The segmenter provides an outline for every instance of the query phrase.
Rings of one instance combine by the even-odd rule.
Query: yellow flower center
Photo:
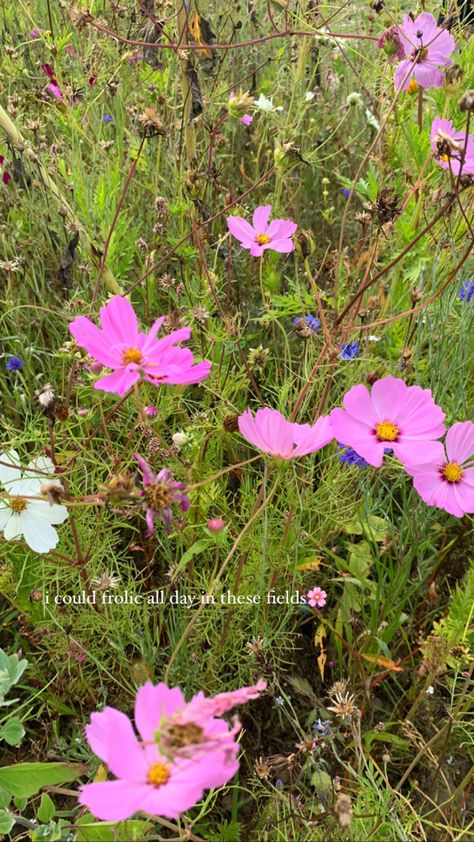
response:
[[[447,154],[443,154],[439,156],[439,159],[444,162],[447,163],[449,162],[449,157]]]
[[[27,501],[20,497],[16,497],[11,500],[10,506],[14,513],[19,513],[25,510],[27,506]]]
[[[384,421],[376,424],[375,430],[379,441],[387,441],[391,442],[396,440],[400,432],[398,427],[393,423],[389,421]]]
[[[450,483],[456,483],[460,482],[463,476],[463,471],[459,464],[455,462],[446,463],[442,469],[442,474],[445,479]]]
[[[256,238],[256,242],[260,245],[264,245],[269,243],[271,242],[271,238],[265,234],[261,233],[259,234],[258,234]]]
[[[142,360],[142,354],[140,350],[136,347],[132,347],[127,349],[123,352],[123,363],[125,364],[134,363],[139,364]]]
[[[148,774],[147,778],[149,783],[153,786],[158,787],[166,783],[170,776],[169,766],[165,763],[161,762],[157,762],[152,765],[148,770]]]
[[[418,89],[418,85],[415,79],[413,78],[412,78],[409,83],[407,87],[407,93],[412,94],[414,94],[417,90]]]

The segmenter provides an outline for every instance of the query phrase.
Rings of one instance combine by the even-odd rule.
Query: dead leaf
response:
[[[361,657],[368,661],[391,671],[400,672],[404,670],[399,666],[391,659],[384,657],[385,656],[374,655],[367,653],[360,653]]]
[[[324,682],[324,672],[327,656],[325,652],[323,643],[326,636],[326,632],[325,627],[323,623],[321,623],[318,628],[315,634],[314,641],[315,646],[320,648],[320,653],[317,659],[318,666],[320,673],[322,682]]]
[[[70,289],[72,285],[72,271],[75,255],[75,251],[79,241],[79,232],[76,232],[62,253],[60,259],[60,263],[58,273],[58,280],[62,287]]]
[[[205,49],[206,45],[214,44],[215,40],[215,35],[209,22],[209,21],[202,17],[196,7],[193,17],[188,26],[189,32],[194,43],[205,48],[204,49],[197,51],[199,58],[203,57],[209,59],[213,59],[214,55],[214,50]]]

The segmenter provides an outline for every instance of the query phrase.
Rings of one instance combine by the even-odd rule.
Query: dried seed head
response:
[[[93,22],[93,18],[89,11],[74,4],[72,4],[69,9],[68,12],[69,17],[73,25],[80,31],[92,22]]]
[[[153,105],[145,108],[144,112],[138,118],[143,128],[146,137],[151,137],[157,135],[165,136],[165,127],[159,116],[157,109]]]
[[[223,421],[223,426],[226,431],[232,433],[238,431],[239,427],[238,426],[238,418],[239,416],[235,414],[232,414],[225,417]]]
[[[125,471],[121,473],[113,475],[109,481],[101,486],[101,490],[105,495],[108,502],[134,501],[139,498],[140,494],[139,490],[135,484],[134,476],[128,472]]]
[[[465,112],[474,113],[474,90],[469,90],[463,94],[459,101],[459,107],[461,111]]]

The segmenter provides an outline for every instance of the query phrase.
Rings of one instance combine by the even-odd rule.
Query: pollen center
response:
[[[449,462],[444,465],[442,469],[442,474],[444,478],[450,483],[457,483],[461,481],[463,474],[462,468],[455,462]]]
[[[134,363],[139,364],[142,360],[142,354],[140,350],[136,347],[132,347],[127,349],[123,352],[123,363],[125,364]]]
[[[27,501],[20,497],[14,497],[10,502],[10,506],[14,513],[19,513],[25,510],[27,506]]]
[[[379,441],[395,441],[400,433],[399,428],[393,423],[388,421],[384,421],[376,424],[375,431]]]
[[[445,163],[448,163],[449,161],[449,157],[447,154],[443,154],[439,156],[439,159]]]
[[[409,83],[407,87],[407,93],[412,94],[416,92],[418,88],[418,84],[414,78],[412,78]]]
[[[158,787],[166,783],[170,777],[169,766],[165,763],[161,762],[157,762],[150,766],[148,770],[148,774],[147,778],[149,783],[153,786]]]
[[[261,233],[259,234],[258,234],[256,238],[256,242],[260,245],[264,245],[269,243],[271,242],[271,238],[265,234]]]

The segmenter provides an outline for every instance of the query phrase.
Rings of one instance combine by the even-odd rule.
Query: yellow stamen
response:
[[[166,783],[170,776],[169,766],[166,763],[158,762],[152,765],[148,770],[148,783],[156,787],[158,787]]]
[[[269,237],[265,234],[262,233],[257,235],[256,240],[256,241],[259,245],[263,245],[267,244],[271,242],[271,238]]]
[[[413,78],[412,78],[409,83],[407,87],[407,93],[412,94],[416,93],[418,89],[418,85],[415,79]]]
[[[375,429],[379,441],[392,441],[396,440],[399,434],[399,430],[397,426],[393,423],[388,421],[384,421],[376,424]]]
[[[463,471],[459,464],[455,462],[449,462],[444,465],[442,469],[442,474],[445,479],[450,483],[456,483],[460,482],[463,476]]]
[[[140,350],[136,347],[132,347],[127,349],[123,352],[123,364],[134,363],[139,364],[142,360],[142,354]]]
[[[440,161],[444,161],[442,162],[447,163],[449,162],[449,157],[447,154],[443,154],[439,156]]]
[[[15,497],[10,501],[10,506],[14,513],[19,513],[25,510],[27,506],[27,501],[20,497]]]

